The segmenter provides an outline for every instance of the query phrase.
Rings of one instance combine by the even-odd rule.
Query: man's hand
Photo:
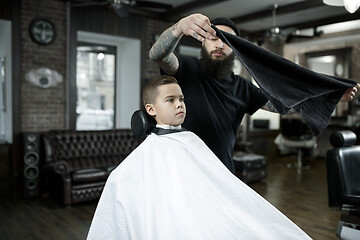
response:
[[[174,35],[179,38],[183,35],[190,36],[201,42],[202,42],[206,39],[204,38],[211,39],[216,36],[216,32],[215,31],[211,26],[210,20],[206,16],[196,13],[198,14],[193,14],[184,18],[183,18],[176,24],[174,29],[173,32]]]
[[[347,90],[344,94],[340,100],[342,102],[348,102],[353,100],[357,92],[360,87],[360,86],[359,82],[355,87],[347,89]]]

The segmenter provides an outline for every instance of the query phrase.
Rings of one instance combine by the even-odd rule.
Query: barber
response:
[[[175,76],[186,97],[186,101],[188,116],[183,123],[183,127],[197,134],[209,147],[226,166],[231,172],[235,172],[232,156],[233,149],[236,139],[237,130],[246,112],[251,115],[261,108],[273,112],[277,111],[260,90],[249,81],[233,73],[235,55],[232,49],[218,38],[211,24],[215,25],[220,30],[239,36],[239,30],[234,22],[227,18],[220,17],[212,20],[201,14],[193,14],[181,19],[174,25],[164,31],[149,51],[149,58],[158,63],[162,71],[168,75]],[[183,36],[190,36],[201,42],[201,59],[175,54],[174,50]],[[358,86],[348,90],[341,99],[348,102],[353,99],[358,88]]]

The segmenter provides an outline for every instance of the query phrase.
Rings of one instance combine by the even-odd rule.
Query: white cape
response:
[[[278,240],[312,239],[283,214],[258,194],[232,174],[205,144],[194,134],[190,132],[180,132],[160,136],[151,134],[112,172],[107,181],[93,218],[87,239],[99,239],[168,240],[187,239],[191,240],[274,239]]]

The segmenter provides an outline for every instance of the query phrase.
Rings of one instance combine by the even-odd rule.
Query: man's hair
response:
[[[237,36],[240,36],[240,32],[236,24],[231,20],[227,18],[221,17],[217,18],[216,18],[212,20],[211,19],[211,23],[214,25],[224,25],[229,27],[232,28]]]
[[[142,97],[144,106],[149,103],[154,103],[155,100],[158,95],[158,87],[162,85],[171,84],[178,84],[178,82],[174,77],[166,75],[163,75],[156,77],[147,83],[144,87],[142,91]]]

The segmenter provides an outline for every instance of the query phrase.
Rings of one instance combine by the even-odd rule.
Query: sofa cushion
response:
[[[106,171],[101,169],[84,169],[82,170],[78,170],[73,172],[72,175],[72,181],[75,182],[93,182],[97,181],[106,180],[109,175],[110,174]]]
[[[91,192],[95,189],[100,189],[102,190],[105,185],[106,181],[98,181],[100,182],[84,183],[79,183],[75,185],[75,184],[73,185],[71,191],[73,196],[76,192],[80,191],[85,192]],[[94,190],[97,191],[99,190]]]

